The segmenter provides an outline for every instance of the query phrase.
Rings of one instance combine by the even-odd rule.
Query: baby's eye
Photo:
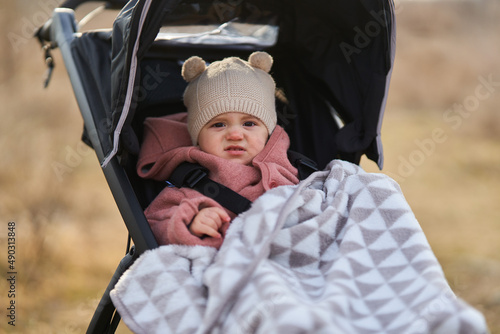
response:
[[[224,123],[222,122],[217,122],[211,125],[211,127],[213,127],[217,128],[224,127]]]
[[[247,127],[251,127],[257,125],[257,123],[252,121],[247,121],[243,123],[243,126]]]

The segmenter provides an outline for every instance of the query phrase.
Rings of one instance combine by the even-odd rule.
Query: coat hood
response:
[[[186,125],[187,113],[180,113],[158,118],[147,118],[144,124],[144,137],[138,160],[137,169],[139,176],[160,181],[164,181],[168,179],[175,168],[184,161],[198,163],[209,169],[211,178],[217,182],[225,183],[229,182],[234,185],[233,190],[237,191],[252,182],[258,183],[262,179],[277,177],[283,177],[293,183],[297,183],[297,169],[291,165],[287,157],[287,152],[290,143],[288,136],[281,126],[276,126],[265,147],[254,159],[251,166],[243,165],[220,158],[204,152],[192,144]],[[239,187],[238,180],[242,180]]]

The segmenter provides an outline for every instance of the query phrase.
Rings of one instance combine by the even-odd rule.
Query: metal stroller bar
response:
[[[144,216],[142,207],[135,196],[134,192],[126,173],[115,156],[103,171],[134,244],[132,250],[122,259],[101,299],[86,333],[103,333],[114,332],[120,319],[119,315],[115,313],[115,308],[110,299],[109,294],[123,273],[135,260],[140,254],[146,250],[158,247],[156,240]],[[74,18],[73,10],[65,8],[56,8],[50,24],[43,27],[49,34],[51,42],[56,44],[60,50],[84,121],[86,130],[99,161],[104,158],[103,148],[99,140],[97,122],[94,118],[76,65],[71,53],[71,43],[76,37],[77,25]]]
[[[59,8],[55,10],[52,20],[51,30],[52,40],[56,42],[63,57],[64,62],[72,84],[76,99],[82,114],[88,135],[100,162],[104,157],[104,153],[98,137],[98,129],[96,121],[93,117],[80,77],[76,64],[71,55],[71,43],[75,38],[76,26],[73,11],[69,9]],[[107,181],[115,197],[115,199],[136,247],[136,251],[140,254],[144,251],[158,246],[156,241],[143,214],[143,209],[135,198],[133,189],[124,170],[115,157],[111,162],[103,171]]]
[[[114,333],[120,320],[120,316],[116,311],[110,297],[110,293],[122,275],[138,257],[133,246],[129,253],[121,260],[102,297],[95,311],[86,333],[90,334],[93,333]]]

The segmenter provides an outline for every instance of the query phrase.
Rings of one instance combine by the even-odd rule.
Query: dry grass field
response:
[[[431,2],[403,1],[397,3],[397,53],[382,131],[385,155],[384,171],[399,182],[445,272],[448,280],[457,295],[484,313],[492,333],[500,333],[500,116],[500,2],[495,0]],[[0,16],[0,153],[0,269],[4,278],[8,272],[7,243],[9,222],[15,223],[16,243],[16,327],[9,326],[5,314],[9,301],[7,279],[0,281],[0,333],[80,333],[85,330],[100,297],[125,250],[126,232],[94,153],[80,143],[82,122],[60,55],[55,51],[56,68],[50,86],[43,90],[42,81],[45,71],[42,53],[36,40],[29,37],[32,27],[41,24],[57,1],[3,1]],[[366,170],[379,172],[372,162],[364,160],[362,164]],[[127,327],[120,325],[119,333],[128,333]]]

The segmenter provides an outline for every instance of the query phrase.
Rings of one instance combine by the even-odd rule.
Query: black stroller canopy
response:
[[[233,55],[244,55],[256,50],[265,50],[275,58],[272,73],[278,88],[287,97],[278,102],[278,120],[291,136],[291,148],[312,158],[322,169],[331,159],[338,158],[358,163],[363,153],[382,168],[383,160],[380,129],[394,55],[394,17],[392,0],[365,0],[351,1],[329,0],[306,1],[301,0],[229,1],[131,0],[122,10],[115,21],[112,34],[111,89],[111,108],[108,115],[112,122],[113,149],[108,152],[104,166],[118,151],[118,143],[126,152],[137,153],[140,141],[133,127],[133,117],[147,106],[170,103],[174,95],[182,98],[183,83],[173,83],[180,76],[172,75],[163,83],[164,93],[139,97],[137,93],[146,72],[141,64],[155,52],[163,57],[181,60],[196,54],[210,61]],[[191,44],[187,42],[160,39],[158,34],[162,26],[205,26],[209,36],[213,26],[223,25],[215,34],[232,22],[273,26],[279,34],[274,44],[258,45],[246,42],[220,45]]]

